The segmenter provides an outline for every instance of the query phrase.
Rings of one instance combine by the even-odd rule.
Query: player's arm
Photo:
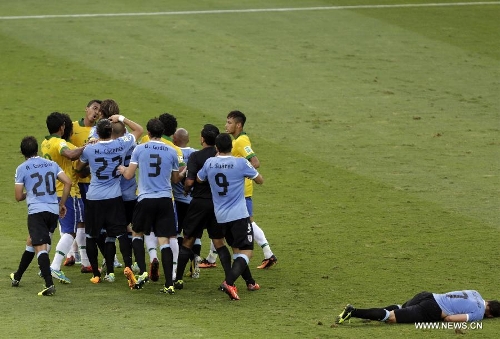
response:
[[[257,156],[253,155],[255,156],[253,156],[249,159],[248,160],[252,165],[256,169],[260,167],[260,162]]]
[[[253,181],[258,184],[263,184],[264,180],[261,174],[259,173],[254,179],[253,177]]]
[[[63,149],[62,147],[60,154],[65,157],[72,161],[77,160],[81,155],[84,149],[84,147],[80,147],[72,149],[68,148],[69,147],[64,147]]]
[[[121,173],[124,178],[128,180],[132,178],[134,175],[138,166],[138,164],[133,162],[130,162],[128,167],[126,167],[122,165],[118,166],[118,172]]]
[[[24,184],[20,183],[15,183],[15,197],[16,201],[20,202],[26,199],[26,192],[24,192]]]
[[[171,181],[173,184],[177,184],[178,183],[181,181],[181,178],[179,174],[179,171],[172,171],[171,177]]]
[[[63,172],[65,171],[60,171],[57,176],[58,180],[61,181],[64,185],[62,194],[61,199],[59,203],[59,215],[62,219],[65,215],[67,210],[65,204],[68,197],[70,193],[72,182],[70,178]]]
[[[191,191],[195,181],[194,179],[186,178],[184,184],[184,195],[187,196]]]
[[[143,133],[143,127],[135,122],[127,118],[122,115],[112,115],[109,119],[110,121],[115,122],[123,122],[126,126],[130,128],[130,133],[134,135],[136,141],[139,140]]]
[[[466,314],[456,314],[454,315],[449,315],[444,318],[443,321],[448,322],[467,322],[468,320],[468,315]]]

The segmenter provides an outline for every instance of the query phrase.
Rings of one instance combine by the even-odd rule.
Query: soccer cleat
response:
[[[81,266],[81,273],[93,273],[92,267],[90,266]]]
[[[247,288],[249,291],[253,291],[260,290],[260,285],[258,283],[254,282],[254,284],[247,284]]]
[[[230,298],[232,300],[240,300],[239,295],[238,297],[236,286],[232,286],[227,284],[225,280],[220,286],[220,289],[226,293]]]
[[[71,256],[66,258],[63,265],[66,266],[71,266],[75,265],[75,263],[76,261],[74,256]]]
[[[199,256],[195,256],[195,257],[191,262],[191,278],[196,279],[198,279],[200,275],[200,270],[199,265],[201,261],[201,259]]]
[[[137,263],[138,262],[134,262],[131,267],[131,271],[132,270],[134,274],[138,275],[140,273],[140,269]]]
[[[273,254],[271,257],[263,260],[261,264],[256,268],[261,269],[266,269],[270,268],[275,265],[277,264],[277,259]]]
[[[62,271],[53,269],[51,267],[51,273],[52,277],[56,279],[61,283],[65,284],[69,284],[71,283],[70,279],[66,277]]]
[[[135,289],[142,289],[143,285],[148,281],[149,281],[149,276],[147,272],[144,272],[143,274],[139,276],[135,285]]]
[[[95,276],[89,280],[91,281],[91,282],[95,284],[97,284],[101,282],[101,277],[99,276]]]
[[[159,262],[157,258],[154,258],[152,262],[150,263],[150,267],[149,276],[151,280],[155,282],[159,280]]]
[[[114,266],[115,268],[119,268],[123,267],[122,263],[119,262],[116,256],[115,257],[114,262]]]
[[[126,277],[128,281],[129,288],[134,290],[137,283],[137,281],[134,274],[130,268],[128,267],[127,266],[124,270],[124,274]]]
[[[351,316],[352,312],[356,309],[350,304],[348,304],[340,314],[336,318],[335,324],[341,324],[346,321],[350,321]]]
[[[199,268],[215,268],[217,266],[215,262],[214,263],[210,263],[207,259],[204,259],[200,261],[198,265]]]
[[[109,273],[111,274],[106,274],[104,278],[104,280],[109,282],[111,283],[115,282],[115,274],[113,273]]]
[[[184,289],[183,288],[183,280],[176,280],[178,281],[174,281],[174,288],[178,290]]]
[[[20,282],[21,281],[16,280],[15,277],[15,273],[11,273],[10,276],[11,282],[11,286],[14,287],[18,287]]]
[[[175,294],[175,291],[174,286],[169,286],[168,289],[165,285],[160,291],[160,293],[170,294],[171,295]]]
[[[37,294],[40,296],[51,296],[55,294],[56,290],[54,285],[52,285],[48,287],[44,287],[44,289],[40,292]]]

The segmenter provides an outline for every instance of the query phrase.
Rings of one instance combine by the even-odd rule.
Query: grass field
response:
[[[348,302],[360,307],[372,307],[403,302],[421,290],[444,292],[459,289],[477,289],[485,298],[500,299],[498,284],[500,197],[500,105],[498,97],[500,90],[500,3],[416,0],[295,0],[241,1],[216,0],[193,2],[171,1],[5,1],[0,2],[0,108],[1,112],[0,179],[0,232],[0,307],[4,312],[1,332],[10,337],[61,337],[76,338],[133,336],[179,338],[445,338],[456,335],[453,330],[416,330],[413,325],[390,325],[352,320],[350,324],[333,327],[334,318]],[[64,111],[75,120],[83,116],[85,104],[92,98],[115,98],[125,115],[142,124],[166,111],[176,115],[180,125],[191,131],[191,146],[198,147],[198,133],[204,123],[213,123],[223,129],[226,113],[236,108],[247,114],[247,130],[260,161],[265,184],[254,191],[255,219],[264,230],[280,263],[269,271],[252,270],[262,290],[240,293],[241,301],[233,302],[215,289],[223,278],[222,269],[203,271],[199,280],[189,280],[175,296],[158,295],[159,283],[152,283],[140,291],[128,291],[125,278],[119,275],[115,284],[92,285],[75,267],[64,270],[74,283],[58,286],[55,298],[36,297],[41,285],[35,264],[26,272],[19,289],[11,289],[8,274],[17,268],[26,235],[26,204],[14,202],[13,179],[16,166],[23,161],[18,148],[22,136],[34,135],[40,140],[46,135],[45,118],[51,111]],[[466,338],[498,338],[499,320],[484,321],[482,330],[466,330]],[[256,250],[250,266],[257,266],[263,258],[261,250]],[[208,252],[208,239],[204,239],[203,256]]]

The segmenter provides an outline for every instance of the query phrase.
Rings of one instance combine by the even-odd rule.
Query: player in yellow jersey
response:
[[[176,117],[168,113],[163,113],[157,118],[164,124],[164,131],[161,140],[162,142],[176,150],[179,163],[179,173],[183,173],[186,166],[183,156],[182,150],[173,143],[173,136],[176,131],[178,123],[177,122]],[[156,249],[157,245],[157,239],[152,231],[149,235],[144,235],[144,241],[149,254],[150,262],[150,276],[157,277],[157,253]],[[174,261],[174,268],[173,270],[174,274],[173,278],[175,281],[175,272],[177,265],[177,260],[179,252],[179,245],[176,238],[174,245],[174,241],[170,241],[170,246],[172,249]],[[145,135],[140,142],[142,144],[147,142],[150,140],[148,135]]]
[[[247,159],[252,165],[256,169],[260,167],[260,163],[251,146],[250,139],[243,129],[246,121],[246,117],[242,112],[235,110],[237,111],[231,111],[227,116],[225,127],[227,133],[232,134],[233,140],[232,155],[236,157],[242,157]],[[253,204],[252,200],[253,190],[253,180],[245,179],[245,190],[244,192],[248,210],[254,233],[255,240],[263,250],[264,255],[264,259],[258,268],[262,269],[266,269],[271,267],[277,263],[277,259],[270,247],[263,231],[255,222],[253,216]]]
[[[67,115],[57,112],[53,112],[46,118],[46,123],[49,134],[41,144],[42,157],[55,161],[72,180],[71,192],[66,202],[67,213],[65,218],[59,220],[61,237],[56,247],[56,251],[51,266],[51,272],[53,277],[64,283],[70,283],[70,281],[60,269],[62,263],[71,247],[78,228],[83,227],[83,203],[81,199],[76,177],[73,167],[72,161],[77,160],[85,147],[76,147],[62,138],[65,137],[69,140],[72,130],[72,124],[71,119]],[[58,197],[62,197],[62,191],[63,187],[58,183],[56,187]]]
[[[70,138],[70,142],[77,147],[83,147],[88,141],[91,128],[95,125],[96,120],[98,116],[101,100],[94,99],[89,101],[85,109],[85,116],[79,120],[73,122],[73,133]],[[76,240],[75,240],[70,251],[68,252],[67,257],[64,263],[64,266],[71,266],[75,264],[82,264],[81,273],[90,273],[89,269],[90,265],[85,265],[88,261],[87,257],[83,259],[83,265],[81,258]],[[82,200],[85,205],[86,195],[90,181],[90,175],[83,178],[79,176],[78,183]],[[84,239],[85,235],[84,228],[78,228],[76,237],[83,237],[78,233],[82,233]]]

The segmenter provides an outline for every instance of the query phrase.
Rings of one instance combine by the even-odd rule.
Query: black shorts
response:
[[[137,203],[137,200],[130,200],[128,201],[123,201],[124,206],[125,210],[125,214],[126,220],[127,225],[131,223],[133,219],[133,215],[136,203]]]
[[[222,239],[225,235],[217,230],[219,229],[214,212],[214,207],[212,199],[193,198],[190,204],[182,226],[184,234],[184,236],[196,238],[201,238],[203,234],[203,230],[206,228],[210,239]]]
[[[137,202],[134,211],[132,228],[134,232],[149,235],[152,230],[157,237],[172,237],[177,235],[173,203],[172,198],[146,198]]]
[[[218,225],[226,230],[226,236],[225,236],[227,244],[233,248],[237,248],[241,250],[253,250],[254,246],[253,237],[253,229],[249,217],[224,223]]]
[[[101,234],[101,230],[104,229],[108,237],[116,237],[127,233],[127,222],[125,214],[125,209],[122,197],[118,197],[114,198],[101,200],[86,200],[85,205],[85,230],[86,234],[96,239]]]
[[[175,201],[175,205],[177,218],[178,227],[177,228],[179,235],[183,230],[182,225],[190,204],[178,201]]]
[[[421,292],[403,304],[401,309],[394,310],[397,323],[431,322],[440,321],[442,320],[441,315],[442,311],[438,304],[434,298],[432,293],[428,292]]]
[[[32,245],[35,246],[46,244],[51,244],[51,239],[49,233],[53,233],[56,229],[59,216],[56,214],[49,212],[40,212],[33,214],[29,214],[27,220],[28,227],[28,231],[32,241]]]

